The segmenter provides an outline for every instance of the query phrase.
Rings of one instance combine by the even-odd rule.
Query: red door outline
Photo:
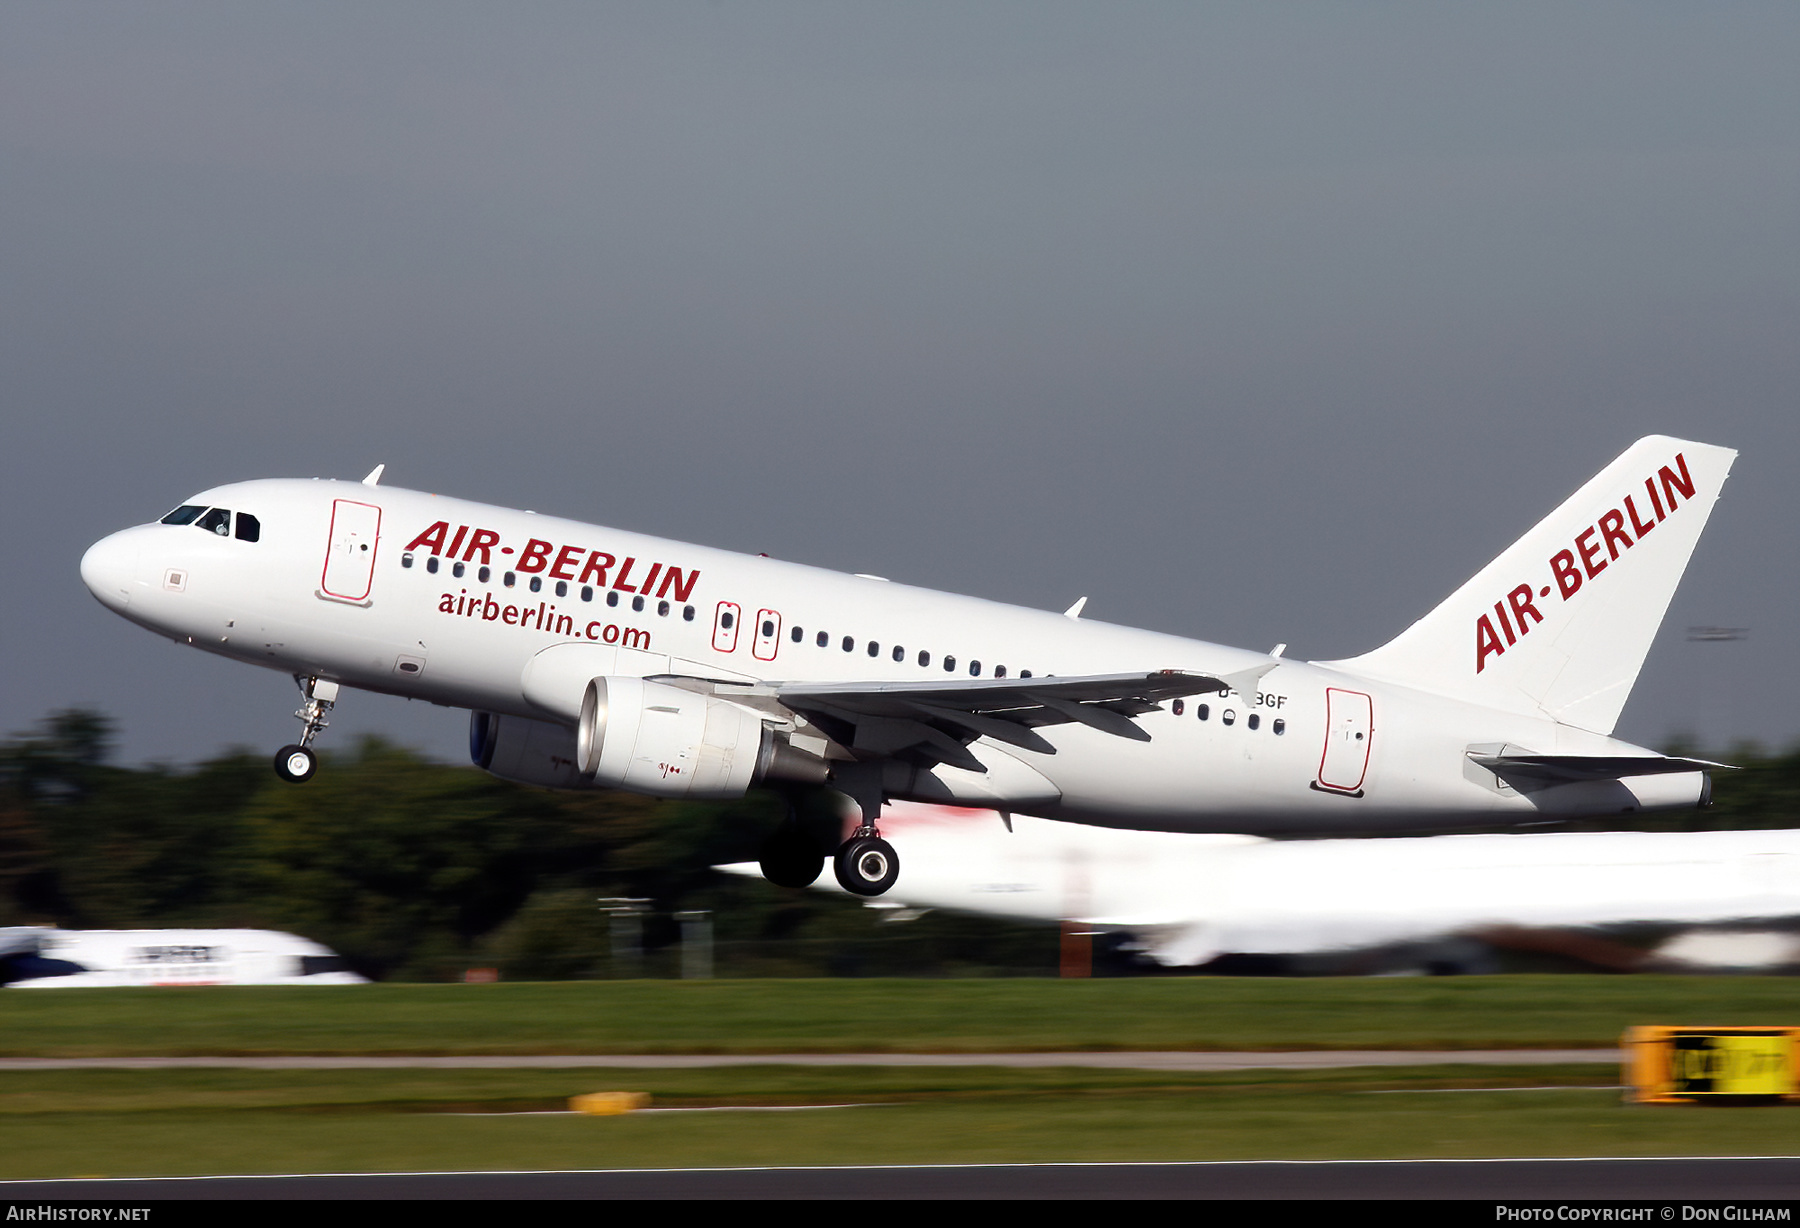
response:
[[[376,556],[378,550],[381,510],[378,506],[351,500],[339,499],[334,501],[326,558],[321,577],[321,593],[346,601],[365,602],[371,590]]]
[[[1372,740],[1372,699],[1368,694],[1337,688],[1327,688],[1326,737],[1317,779],[1322,788],[1345,793],[1359,792],[1365,779]]]
[[[712,645],[714,650],[723,653],[735,652],[741,621],[741,608],[735,603],[720,600],[716,608]],[[729,625],[725,624],[729,615]]]

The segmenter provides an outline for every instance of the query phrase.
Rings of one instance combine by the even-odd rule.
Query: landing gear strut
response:
[[[834,786],[849,795],[862,811],[862,822],[834,853],[833,866],[838,882],[847,892],[866,897],[880,896],[894,885],[899,875],[899,860],[893,847],[879,835],[876,822],[885,797],[878,766],[872,770],[856,764],[852,770],[834,772]]]
[[[335,705],[339,689],[338,683],[314,677],[295,676],[305,698],[302,706],[293,714],[302,722],[303,728],[299,743],[283,746],[274,758],[274,768],[278,776],[292,783],[301,783],[311,778],[317,772],[318,760],[309,745],[319,732],[329,725],[324,715]]]

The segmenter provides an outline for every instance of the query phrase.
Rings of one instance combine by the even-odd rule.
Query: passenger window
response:
[[[727,611],[720,614],[718,621],[722,630],[730,630],[734,625],[735,620],[734,616],[731,612]]]
[[[803,630],[800,626],[796,625],[791,628],[790,637],[792,642],[798,644],[804,641],[804,634]]]
[[[1247,723],[1249,729],[1254,730],[1258,729],[1260,724],[1260,714],[1253,713],[1248,716]]]
[[[409,569],[414,565],[414,557],[410,553],[401,555],[401,567]]]
[[[249,542],[258,542],[260,537],[260,521],[254,516],[247,513],[237,513],[235,535],[237,539]]]
[[[1230,708],[1222,709],[1221,717],[1222,723],[1229,726],[1235,722],[1235,711]]]
[[[994,675],[995,678],[1003,678],[1007,676],[1007,668],[1003,665],[995,666]]]
[[[1202,703],[1197,706],[1197,716],[1199,720],[1204,721],[1208,719],[1210,714],[1209,704]]]
[[[168,513],[160,519],[160,523],[171,525],[189,525],[206,510],[203,506],[195,505],[183,505]]]
[[[903,662],[905,655],[905,650],[900,646],[896,645],[892,651],[892,659],[896,662]]]
[[[828,646],[829,640],[829,634],[824,631],[818,631],[816,638],[816,642],[817,646],[823,648]]]
[[[478,570],[477,574],[479,582],[484,583],[489,582],[491,575],[491,568],[483,564]]]
[[[1185,707],[1184,700],[1178,698],[1172,701],[1172,713],[1176,716],[1180,716],[1184,714]]]
[[[775,635],[775,626],[772,620],[765,619],[762,623],[761,630],[761,634],[765,639]]]
[[[509,588],[514,587],[516,583],[516,576],[514,572],[508,571],[503,574],[503,585]],[[435,558],[431,562],[431,569],[435,571]]]
[[[459,561],[453,564],[452,569],[452,574],[457,578],[461,578],[465,572],[465,564]]]
[[[529,589],[533,592],[539,592],[542,588],[542,579],[538,576],[532,576],[529,582]]]
[[[853,651],[854,647],[854,641],[853,637],[845,636],[842,641],[842,650],[847,653]]]
[[[922,667],[927,667],[930,665],[931,655],[929,651],[925,650],[920,650],[917,657],[918,665]]]
[[[954,672],[956,664],[956,659],[953,655],[944,657],[943,667],[946,672]]]
[[[632,603],[632,608],[634,612],[642,612],[645,607],[645,599],[640,595],[633,598]]]
[[[871,640],[868,644],[867,650],[870,657],[877,657],[880,653],[880,647],[878,642]]]
[[[567,582],[558,580],[555,586],[555,595],[558,597],[566,597],[568,590],[568,586]],[[460,565],[459,563],[457,574],[461,575]]]
[[[683,606],[683,620],[689,622],[693,621],[695,617],[695,611],[694,607],[690,605]]]
[[[617,591],[608,591],[606,604],[610,607],[616,607],[619,603],[619,595]]]
[[[979,676],[981,673],[981,663],[977,660],[971,660],[969,667],[969,673],[973,676]]]
[[[671,605],[667,600],[659,601],[657,611],[658,615],[666,617],[670,613]]]
[[[1282,736],[1285,732],[1286,725],[1285,720],[1281,718],[1277,718],[1273,723],[1272,728],[1273,733],[1277,736]]]
[[[580,595],[582,602],[591,602],[593,599],[594,591],[592,586],[585,585],[581,588]]]
[[[439,560],[437,556],[428,556],[426,563],[426,570],[430,573],[435,574],[439,569]]]
[[[231,513],[228,509],[214,508],[209,511],[196,522],[196,527],[213,533],[220,536],[228,536],[230,532]]]
[[[1023,679],[1027,679],[1033,676],[1031,670],[1022,670],[1019,676]]]

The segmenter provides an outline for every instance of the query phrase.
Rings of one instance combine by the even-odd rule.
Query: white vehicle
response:
[[[1289,966],[1380,968],[1383,954],[1430,960],[1470,939],[1523,943],[1553,937],[1547,931],[1649,926],[1658,931],[1711,927],[1790,927],[1800,916],[1800,830],[1443,835],[1422,838],[1273,840],[1249,835],[1114,831],[1014,816],[1004,825],[993,812],[896,802],[883,811],[883,827],[906,858],[907,874],[878,906],[944,910],[1022,921],[1072,921],[1091,931],[1128,936],[1139,951],[1165,966],[1197,966],[1226,955],[1288,957]],[[1799,950],[1791,927],[1764,959],[1793,963]],[[1692,938],[1659,951],[1665,969],[1681,967]],[[753,863],[720,867],[736,874],[756,874]],[[1729,936],[1715,928],[1702,933],[1719,943]]]
[[[323,985],[365,984],[367,979],[347,970],[341,957],[318,943],[284,932],[235,929],[169,929],[69,931],[47,927],[0,928],[0,982],[16,988],[58,988],[294,984]]]
[[[304,693],[300,742],[278,752],[275,770],[297,782],[316,771],[311,744],[345,685],[472,709],[471,757],[499,777],[556,788],[620,788],[669,797],[730,798],[758,786],[829,786],[856,801],[864,821],[835,851],[834,871],[848,891],[878,896],[896,881],[899,863],[875,822],[887,799],[969,805],[1109,827],[1172,831],[1337,834],[1499,825],[1704,804],[1710,763],[1659,755],[1609,736],[1736,454],[1720,447],[1655,436],[1639,441],[1449,598],[1386,645],[1352,660],[1309,662],[1081,619],[1081,600],[1064,613],[1043,612],[379,485],[380,467],[361,482],[256,480],[204,490],[158,521],[107,536],[84,555],[81,575],[98,600],[131,621],[198,648],[294,674]],[[792,822],[764,847],[763,869],[778,884],[806,886],[821,872],[824,853]]]

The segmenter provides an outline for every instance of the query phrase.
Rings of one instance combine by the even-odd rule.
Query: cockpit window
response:
[[[214,508],[208,511],[196,523],[196,527],[223,536],[230,536],[231,513],[228,509]]]
[[[239,540],[250,542],[258,542],[260,535],[260,523],[257,517],[248,513],[239,512],[236,517],[235,537]]]
[[[185,525],[190,524],[206,510],[202,505],[182,505],[162,517],[160,523],[171,525]]]

